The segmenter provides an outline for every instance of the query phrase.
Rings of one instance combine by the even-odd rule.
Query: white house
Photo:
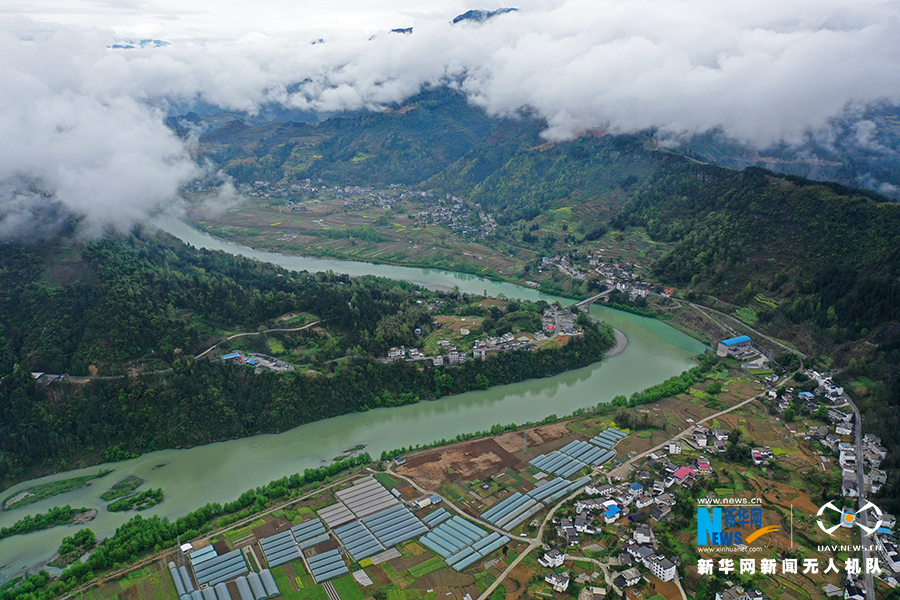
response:
[[[656,559],[648,561],[648,566],[655,576],[664,581],[671,581],[675,579],[677,573],[676,571],[676,567],[668,558],[660,557]]]
[[[551,584],[555,592],[565,592],[568,588],[570,579],[567,573],[562,574],[550,573],[545,576],[545,581]]]
[[[565,554],[556,549],[552,549],[544,553],[542,557],[538,559],[539,564],[547,568],[553,568],[560,567],[564,562],[565,558]]]
[[[635,529],[634,538],[636,544],[651,544],[653,540],[653,534],[651,529],[649,525],[643,524],[638,524]]]

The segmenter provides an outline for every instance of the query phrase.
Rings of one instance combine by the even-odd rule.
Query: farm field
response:
[[[438,224],[416,225],[416,216],[423,206],[409,199],[396,201],[392,209],[369,205],[346,209],[348,198],[343,195],[337,198],[324,196],[305,200],[295,209],[283,206],[285,200],[248,197],[237,207],[222,213],[211,214],[198,208],[193,216],[201,228],[213,235],[265,250],[295,254],[460,270],[478,274],[512,278],[529,262],[538,257],[536,252],[506,245],[506,252],[500,252],[477,240],[465,239],[447,227]]]

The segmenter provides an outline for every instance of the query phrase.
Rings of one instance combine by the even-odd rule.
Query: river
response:
[[[411,405],[356,413],[303,425],[280,434],[268,434],[181,450],[156,451],[130,460],[52,475],[17,485],[3,492],[2,498],[39,484],[96,472],[103,467],[114,471],[82,489],[0,514],[0,526],[8,526],[25,516],[64,504],[99,509],[98,517],[88,525],[100,538],[109,535],[135,513],[109,513],[99,495],[130,474],[146,480],[139,490],[162,487],[166,500],[141,514],[177,518],[209,502],[223,503],[237,498],[243,491],[296,472],[325,464],[359,443],[376,459],[384,450],[452,438],[459,433],[488,429],[491,425],[537,421],[552,413],[562,415],[649,387],[696,364],[691,358],[706,349],[701,343],[657,321],[601,307],[591,307],[591,317],[609,323],[629,337],[625,351],[601,363],[548,378],[536,379]],[[528,300],[543,299],[571,305],[572,300],[557,298],[523,287],[445,271],[289,256],[260,252],[217,239],[182,223],[168,220],[160,225],[189,244],[265,260],[293,270],[344,272],[351,275],[370,274],[409,281],[431,288],[459,288],[461,292],[498,295]],[[62,527],[0,540],[0,583],[41,564],[53,555],[62,538],[75,532],[75,527]]]

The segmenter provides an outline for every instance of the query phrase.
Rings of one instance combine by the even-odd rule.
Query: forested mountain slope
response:
[[[613,343],[612,330],[581,318],[585,334],[556,349],[508,352],[453,367],[401,361],[390,365],[374,360],[392,346],[422,344],[414,331],[419,326],[426,336],[435,320],[430,302],[447,312],[479,310],[454,293],[430,292],[408,283],[368,277],[357,278],[331,273],[299,273],[225,253],[194,249],[165,234],[139,231],[132,235],[83,244],[61,239],[53,246],[0,245],[0,357],[0,483],[50,469],[79,466],[161,448],[198,444],[290,428],[327,417],[550,375],[596,362]],[[306,350],[306,364],[293,371],[277,374],[224,363],[216,358],[194,360],[193,356],[227,333],[286,326],[275,317],[302,313],[319,325],[274,341]],[[102,375],[87,383],[35,381],[32,371],[85,375],[93,369]],[[510,301],[492,322],[496,329],[525,307]],[[140,367],[142,377],[115,376],[133,365]],[[539,315],[541,304],[528,308]]]
[[[201,152],[213,160],[239,181],[294,181],[308,178],[349,185],[373,185],[395,183],[417,183],[438,172],[455,161],[487,135],[493,127],[493,121],[481,110],[468,104],[463,95],[446,89],[437,89],[420,93],[392,111],[333,118],[317,124],[277,122],[255,128],[236,121],[201,136]]]

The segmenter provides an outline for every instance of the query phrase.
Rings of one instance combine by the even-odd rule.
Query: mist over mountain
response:
[[[495,10],[491,10],[477,9],[469,10],[455,17],[452,21],[454,24],[467,21],[471,21],[480,23],[497,16],[503,14],[516,11],[516,8],[502,8]]]
[[[311,20],[278,5],[280,18],[261,22],[258,7],[199,4],[190,11],[160,1],[159,13],[138,29],[131,13],[107,7],[99,22],[124,23],[106,29],[84,26],[75,14],[45,9],[39,20],[26,7],[12,8],[0,22],[1,77],[0,132],[6,142],[0,154],[0,232],[27,237],[35,223],[31,203],[49,197],[76,220],[85,235],[126,227],[150,213],[178,205],[178,189],[199,173],[191,155],[195,135],[175,136],[165,118],[204,106],[255,118],[269,110],[273,119],[302,115],[329,115],[345,111],[378,111],[395,106],[427,86],[446,86],[464,92],[469,102],[493,116],[514,116],[524,111],[545,121],[542,137],[551,142],[573,139],[587,132],[628,133],[650,131],[667,147],[684,147],[714,161],[717,150],[698,149],[690,140],[712,135],[748,150],[723,157],[739,164],[774,163],[753,155],[756,149],[781,148],[787,158],[805,152],[823,161],[838,162],[850,151],[873,159],[854,163],[847,178],[887,193],[895,182],[884,174],[897,156],[894,141],[869,114],[873,107],[897,104],[900,91],[900,6],[875,2],[763,2],[744,7],[713,2],[536,0],[473,26],[451,23],[466,7],[435,3],[418,13],[406,7],[405,22],[383,6],[370,9],[390,12],[391,27],[413,25],[409,35],[390,35],[388,26],[374,31],[341,27],[338,18]],[[32,197],[17,191],[16,180],[39,181],[42,193]],[[121,44],[121,39],[152,41]],[[363,13],[373,23],[378,15]]]

